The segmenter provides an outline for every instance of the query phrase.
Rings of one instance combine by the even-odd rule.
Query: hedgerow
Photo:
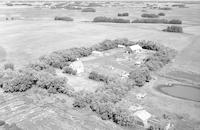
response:
[[[53,19],[55,20],[68,21],[73,21],[73,18],[65,16],[66,17],[62,16],[64,17],[58,16],[57,16]]]
[[[174,58],[176,54],[176,51],[172,49],[168,48],[162,48],[162,49],[158,51],[152,55],[151,55],[145,59],[144,65],[150,69],[148,70],[154,71],[159,69],[162,68],[162,67],[170,62],[172,58]]]
[[[68,95],[72,95],[73,89],[70,88],[67,84],[67,79],[65,78],[58,77],[48,72],[42,71],[38,71],[31,69],[26,69],[22,70],[18,70],[10,72],[5,72],[6,74],[2,76],[3,82],[1,82],[1,86],[5,92],[23,92],[33,87],[39,87],[48,90],[49,93],[63,93]]]
[[[48,55],[43,56],[39,58],[40,60],[41,61],[47,64],[56,68],[61,68],[61,69],[66,66],[67,66],[69,62],[73,62],[76,61],[77,58],[85,57],[91,55],[92,51],[91,48],[79,47],[81,48],[74,48],[62,50],[56,51]]]
[[[166,32],[171,32],[182,33],[183,31],[182,27],[178,26],[169,26],[165,29],[162,30]]]
[[[159,7],[159,10],[172,10],[172,8],[168,7]]]
[[[156,23],[171,24],[182,24],[182,21],[177,19],[168,20],[166,19],[160,19],[154,18],[150,18],[148,19],[136,19],[131,22],[134,23]]]
[[[150,41],[144,41],[132,42],[125,38],[121,38],[123,39],[107,40],[105,40],[88,48],[80,47],[82,48],[73,48],[69,49],[61,50],[54,52],[49,55],[44,56],[40,57],[40,61],[41,61],[44,63],[57,68],[62,68],[69,65],[69,63],[74,61],[78,58],[84,57],[88,56],[92,54],[92,51],[103,51],[116,48],[120,45],[129,46],[133,45],[138,44],[144,49],[153,50],[151,51],[156,51],[156,56],[155,58],[151,57],[153,58],[150,57],[146,59],[145,64],[151,70],[156,70],[162,66],[166,64],[167,63],[161,63],[165,60],[163,58],[169,59],[168,57],[169,53],[166,53],[167,51],[171,52],[172,51],[168,48],[160,44]],[[107,82],[105,78],[104,80]],[[165,53],[161,53],[164,52],[166,52]]]
[[[76,108],[83,108],[88,107],[93,111],[99,115],[103,120],[111,120],[116,123],[122,126],[133,126],[133,118],[128,111],[115,106],[116,103],[118,102],[130,91],[131,87],[129,87],[129,85],[119,83],[119,82],[116,83],[112,82],[112,83],[105,85],[97,90],[96,91],[95,93],[89,93],[81,91],[78,95],[77,93],[73,105]]]
[[[151,18],[147,19],[136,19],[131,22],[134,23],[162,23],[167,24],[168,22],[168,20],[166,19],[160,19]]]
[[[56,75],[56,73],[55,69],[51,66],[45,63],[40,61],[35,61],[37,62],[30,63],[25,67],[38,71],[45,71],[50,73],[54,75]]]
[[[95,12],[97,11],[93,8],[86,8],[82,9],[82,12]]]
[[[112,22],[114,20],[111,18],[103,16],[98,16],[100,17],[95,17],[93,20],[93,22]]]
[[[96,44],[92,46],[91,47],[91,48],[94,52],[94,50],[97,51],[103,51],[112,49],[117,48],[118,45],[114,42],[110,40],[103,40],[105,41],[98,43],[100,44]]]
[[[168,23],[171,24],[182,24],[182,21],[178,19],[172,19],[171,21],[170,19]]]
[[[141,17],[150,18],[158,18],[160,16],[156,14],[149,14],[145,13],[141,15]]]
[[[126,19],[118,18],[111,18],[103,16],[99,16],[101,17],[95,17],[93,20],[93,22],[103,22],[116,23],[130,23],[130,20]]]
[[[118,13],[118,16],[129,16],[129,13]]]

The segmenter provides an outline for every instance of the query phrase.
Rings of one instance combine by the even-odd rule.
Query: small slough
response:
[[[180,98],[185,100],[189,100],[193,101],[200,102],[200,87],[198,86],[187,85],[179,84],[173,84],[167,85],[161,84],[163,85],[159,85],[155,88],[159,91],[167,95],[174,97]]]

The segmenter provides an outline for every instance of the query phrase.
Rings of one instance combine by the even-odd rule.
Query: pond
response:
[[[155,88],[159,91],[167,95],[174,97],[180,98],[185,100],[189,100],[193,101],[200,102],[200,87],[196,86],[189,85],[177,84],[166,85],[162,84],[163,85],[159,85]]]

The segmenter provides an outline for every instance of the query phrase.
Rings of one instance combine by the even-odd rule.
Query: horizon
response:
[[[52,2],[54,1],[61,2],[76,1],[83,1],[92,2],[90,1],[94,2],[98,2],[102,1],[101,2],[105,1],[116,2],[122,2],[126,1],[129,2],[127,1],[133,2],[131,1],[136,2],[149,2],[147,1],[152,2],[152,1],[167,2],[191,2],[196,1],[194,2],[199,1],[200,1],[200,0],[0,0],[0,2],[6,2],[4,1],[9,2],[14,2],[25,1],[29,2],[28,1],[32,2],[39,1],[39,2],[52,1]]]

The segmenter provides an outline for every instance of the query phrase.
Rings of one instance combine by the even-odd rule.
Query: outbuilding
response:
[[[92,51],[92,55],[95,56],[103,56],[103,53],[99,51]]]
[[[78,60],[76,61],[71,63],[69,67],[72,68],[72,69],[77,71],[77,74],[84,72],[84,66],[82,62],[83,61]]]
[[[131,51],[134,52],[138,53],[142,51],[142,47],[141,46],[137,44],[138,45],[134,45],[130,46]]]
[[[141,127],[148,128],[149,126],[148,121],[152,116],[150,113],[145,110],[140,110],[138,111],[137,111],[133,114],[135,118],[137,124],[141,126]]]
[[[118,48],[127,48],[123,45],[118,45]]]

